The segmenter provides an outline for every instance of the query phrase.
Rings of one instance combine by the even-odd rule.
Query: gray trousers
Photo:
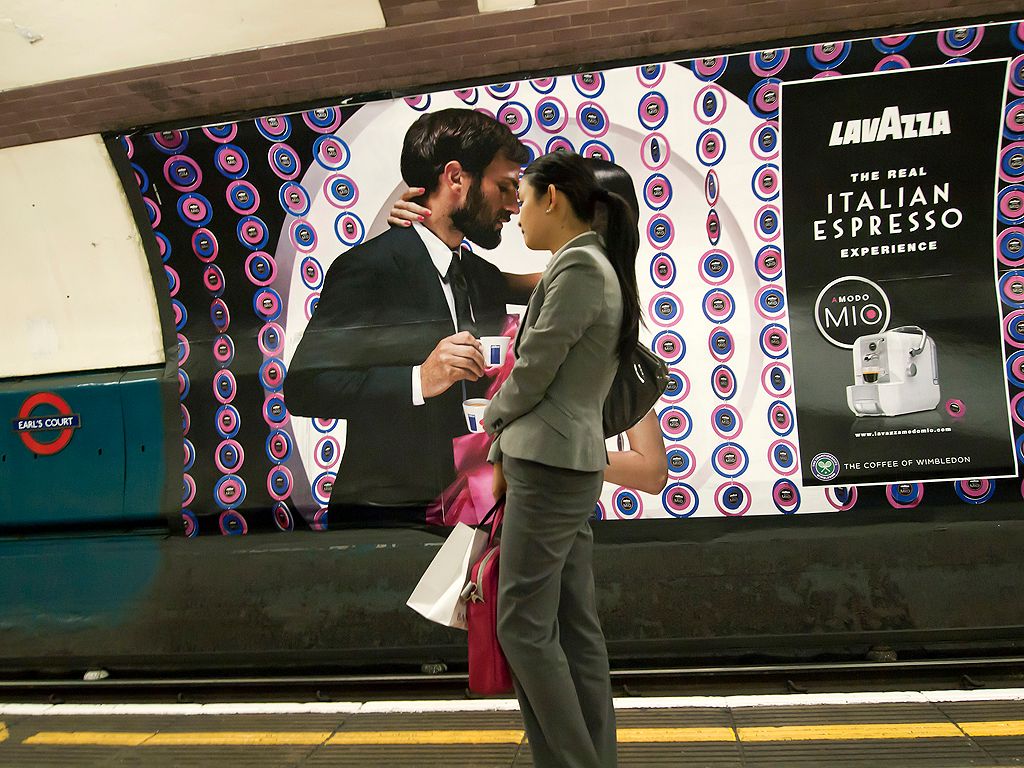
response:
[[[593,535],[588,521],[600,494],[604,472],[578,472],[504,456],[503,465],[508,487],[499,565],[498,639],[510,665],[536,768],[613,768],[617,765],[615,715],[612,701],[607,650],[597,611],[592,566]]]

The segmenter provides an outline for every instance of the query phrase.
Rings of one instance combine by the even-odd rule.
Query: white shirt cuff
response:
[[[425,404],[425,400],[422,393],[422,385],[420,372],[421,366],[417,365],[412,367],[412,404],[415,406],[420,406]]]

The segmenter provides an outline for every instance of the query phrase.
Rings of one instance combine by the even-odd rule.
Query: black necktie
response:
[[[476,327],[472,318],[467,281],[461,263],[461,255],[459,251],[454,251],[451,263],[447,274],[445,278],[452,290],[454,300],[457,325],[458,330],[467,331],[476,336]]]

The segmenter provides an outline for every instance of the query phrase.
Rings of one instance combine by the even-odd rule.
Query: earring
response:
[[[553,209],[550,208],[546,209],[545,214],[550,214],[552,210]]]

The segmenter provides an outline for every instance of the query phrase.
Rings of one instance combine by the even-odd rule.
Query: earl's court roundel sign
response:
[[[31,395],[24,401],[12,426],[26,447],[35,454],[47,456],[56,454],[65,449],[72,439],[75,430],[81,426],[80,414],[73,413],[67,401],[53,392],[39,392]]]

